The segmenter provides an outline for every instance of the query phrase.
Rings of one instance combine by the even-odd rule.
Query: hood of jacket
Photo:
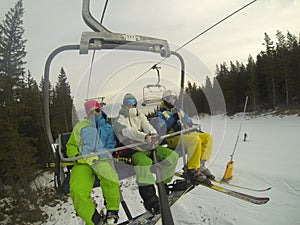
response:
[[[125,118],[129,118],[130,116],[129,109],[123,105],[121,105],[121,110],[120,108],[119,114],[124,116]],[[136,108],[137,114],[136,116],[140,115],[139,114],[138,110]]]

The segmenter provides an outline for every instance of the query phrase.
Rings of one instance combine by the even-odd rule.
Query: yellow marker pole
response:
[[[245,104],[244,107],[243,116],[242,116],[240,125],[236,141],[234,146],[233,153],[232,152],[230,162],[227,163],[226,169],[224,175],[222,179],[222,181],[227,182],[231,179],[232,179],[233,166],[234,164],[233,157],[236,150],[237,145],[239,138],[240,133],[242,125],[246,110],[248,100],[248,96],[246,96]]]

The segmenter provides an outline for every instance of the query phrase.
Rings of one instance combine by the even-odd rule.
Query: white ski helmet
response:
[[[163,93],[162,98],[162,100],[168,102],[170,102],[172,99],[172,101],[176,101],[177,100],[177,96],[175,92],[171,90],[167,90]]]

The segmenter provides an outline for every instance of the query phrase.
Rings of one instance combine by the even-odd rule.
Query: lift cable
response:
[[[200,37],[201,36],[206,33],[210,30],[218,25],[231,17],[249,6],[258,0],[253,0],[230,14],[217,22],[197,35],[179,47],[173,52],[177,52]],[[136,78],[135,80],[137,80],[144,76],[147,73],[151,70],[152,70],[153,66],[147,70]],[[155,64],[153,65],[155,66],[160,64],[165,61],[167,57],[165,57],[163,58]]]
[[[179,52],[178,51],[186,46],[204,34],[210,30],[226,20],[240,11],[249,6],[258,0],[253,0],[237,10],[225,17],[214,24],[199,34],[192,38],[192,39],[188,41],[184,44],[175,50],[175,52]]]
[[[248,7],[252,4],[258,0],[254,0],[250,2],[236,10],[227,16],[217,22],[194,37],[179,47],[173,52],[177,53],[180,50],[188,45],[210,30],[217,26],[239,12]],[[160,64],[166,60],[168,58],[166,57],[163,58],[148,69],[137,77],[132,82],[136,81],[142,77],[150,71],[156,66]],[[114,95],[110,98],[113,98],[121,92],[119,91]],[[123,87],[125,88],[130,85],[130,83],[126,85]],[[108,81],[110,80],[109,78]]]
[[[108,0],[106,0],[103,11],[100,22],[101,26],[102,24],[106,10],[108,2]]]
[[[91,61],[89,74],[88,81],[87,94],[86,99],[89,99],[89,95],[90,83],[92,72],[93,66],[95,55],[96,50],[94,48],[92,57]],[[100,24],[102,24],[106,10],[108,2],[108,0],[106,0],[102,13],[101,20],[100,19]]]

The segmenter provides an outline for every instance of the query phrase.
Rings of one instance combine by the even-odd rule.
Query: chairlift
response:
[[[106,103],[104,100],[106,98],[103,96],[98,96],[100,97],[90,98],[85,99],[85,101],[94,100],[96,100],[100,103],[101,107],[102,107],[107,104]]]
[[[93,17],[90,12],[90,0],[83,0],[82,7],[82,16],[84,21],[94,32],[83,32],[80,40],[80,44],[63,45],[55,49],[47,58],[44,70],[44,85],[43,89],[44,107],[45,129],[52,152],[55,163],[55,185],[59,188],[64,181],[65,183],[68,175],[70,175],[70,169],[65,169],[63,163],[72,165],[72,162],[63,161],[65,156],[65,145],[69,137],[70,133],[60,134],[57,142],[55,142],[52,134],[50,122],[49,101],[50,72],[51,64],[54,58],[59,54],[66,51],[79,50],[79,54],[88,54],[89,50],[127,50],[148,52],[157,53],[166,58],[172,55],[179,59],[181,67],[181,91],[184,87],[185,67],[183,58],[179,53],[170,50],[168,41],[151,37],[121,33],[114,33],[108,30]],[[170,225],[174,224],[167,199],[161,201],[161,208],[164,213],[162,215],[162,224],[166,225]],[[119,175],[120,180],[133,175],[129,172],[124,175],[124,166],[116,164],[116,169]],[[159,70],[157,66],[153,69],[156,69],[158,74],[158,81],[156,84],[146,86],[145,89],[157,88],[161,88],[161,91],[165,89],[160,83]],[[144,95],[144,100],[147,104],[151,103],[145,90]],[[163,198],[162,194],[163,184],[159,188],[160,199]],[[124,209],[129,220],[131,215],[127,213],[128,209]],[[100,97],[104,105],[104,97]],[[115,150],[120,150],[120,148],[116,148]]]
[[[158,79],[156,84],[152,84],[146,85],[143,89],[143,99],[142,106],[153,105],[155,104],[156,106],[161,101],[162,95],[163,92],[166,91],[166,87],[165,86],[160,84],[160,73],[159,69],[161,69],[161,67],[158,67],[156,63],[152,68],[154,71],[154,68],[157,72],[157,79]]]

